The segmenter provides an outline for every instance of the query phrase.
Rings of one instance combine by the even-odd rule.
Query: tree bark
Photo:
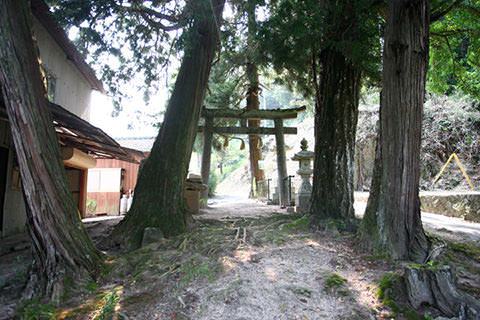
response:
[[[449,317],[458,317],[455,319],[478,320],[480,315],[480,302],[468,294],[457,289],[457,277],[453,269],[449,266],[432,266],[410,265],[405,268],[405,278],[408,300],[411,306],[417,310],[423,306],[427,305],[435,308],[441,311],[442,315]]]
[[[257,24],[255,14],[256,0],[248,0],[247,6],[248,30],[248,37],[247,42],[249,51],[246,71],[247,77],[249,82],[246,100],[247,101],[246,110],[259,110],[260,104],[258,94],[259,96],[259,83],[258,68],[254,58],[256,51],[255,39],[257,31]],[[260,137],[256,135],[249,135],[249,154],[251,177],[251,181],[252,185],[251,190],[250,197],[256,197],[254,190],[258,190],[258,182],[265,179],[264,171],[259,166],[259,162],[262,158],[261,147],[259,149]],[[260,127],[260,120],[248,120],[248,127]],[[256,184],[254,189],[254,184]]]
[[[186,228],[186,221],[188,217],[184,207],[184,185],[198,124],[199,117],[207,85],[211,67],[219,40],[219,30],[221,17],[225,0],[196,0],[191,2],[193,7],[194,19],[193,24],[187,35],[188,40],[178,76],[167,109],[164,122],[156,139],[150,154],[139,173],[134,200],[131,208],[124,220],[115,228],[114,235],[122,238],[123,242],[131,249],[136,248],[141,244],[144,228],[149,227],[157,227],[167,236],[172,236],[184,232]]]
[[[420,214],[419,187],[421,132],[426,73],[428,65],[429,33],[429,4],[427,0],[395,0],[389,2],[385,37],[383,71],[383,85],[379,134],[377,145],[376,166],[372,182],[371,193],[367,207],[362,237],[369,247],[388,254],[397,259],[408,259],[422,262],[427,256],[429,244],[423,230]]]
[[[360,88],[360,73],[342,53],[331,48],[327,48],[321,51],[319,58],[320,70],[316,100],[315,125],[315,151],[313,185],[310,213],[314,224],[325,219],[339,219],[348,220],[354,218],[353,200],[353,178],[355,137],[358,114],[358,108]]]
[[[31,10],[26,0],[7,0],[0,2],[0,78],[2,96],[8,115],[16,153],[20,169],[27,210],[27,227],[32,239],[33,261],[25,297],[42,296],[50,297],[55,302],[63,295],[63,280],[67,277],[77,278],[86,275],[95,277],[102,262],[102,257],[93,244],[82,224],[68,184],[50,114],[47,107],[46,93],[41,80],[40,70],[31,32]]]

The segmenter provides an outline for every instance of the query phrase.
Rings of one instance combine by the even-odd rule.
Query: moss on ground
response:
[[[399,303],[398,298],[404,295],[401,288],[403,287],[403,276],[399,274],[395,273],[386,273],[378,277],[375,281],[378,287],[376,291],[377,297],[382,303],[382,304],[387,306],[394,312],[393,317],[397,318],[396,317],[400,314],[408,320],[419,320],[423,318],[414,311],[410,309],[407,305],[403,303]]]
[[[349,290],[346,285],[348,281],[343,277],[341,275],[334,273],[328,272],[325,274],[324,283],[324,291],[327,293],[342,297],[350,296],[352,294]]]
[[[17,309],[17,317],[23,320],[31,319],[32,320],[42,320],[55,319],[61,312],[51,304],[42,302],[37,298],[30,301],[23,301]]]
[[[458,253],[462,253],[463,254],[469,258],[478,262],[480,262],[480,246],[470,243],[448,242],[448,245],[450,249]]]
[[[18,311],[19,319],[109,319],[113,317],[112,311],[118,302],[124,307],[144,306],[152,302],[151,291],[153,287],[157,296],[177,294],[181,290],[194,282],[202,281],[213,282],[224,272],[222,258],[232,254],[234,250],[251,245],[281,244],[287,241],[310,237],[308,219],[296,214],[280,214],[263,218],[240,219],[233,221],[197,221],[196,226],[192,231],[175,236],[133,251],[109,256],[103,265],[96,280],[80,285],[66,283],[69,290],[62,307],[56,308],[48,304],[43,304],[36,300],[22,305]],[[139,290],[138,294],[122,298],[114,288],[105,291],[104,287],[121,280],[127,286],[136,286]],[[309,291],[297,292],[304,296],[312,295]],[[141,288],[149,286],[143,293]],[[168,292],[163,289],[169,288]]]

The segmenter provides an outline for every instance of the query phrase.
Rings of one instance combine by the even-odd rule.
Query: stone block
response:
[[[162,241],[164,239],[164,235],[162,231],[158,228],[154,227],[148,227],[144,229],[144,231],[142,241],[142,247],[149,245],[149,244]]]

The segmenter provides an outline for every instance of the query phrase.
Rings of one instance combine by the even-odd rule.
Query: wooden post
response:
[[[204,184],[208,186],[209,184],[209,180],[211,161],[211,155],[213,132],[213,117],[205,117],[204,138],[204,142],[202,156],[201,173],[202,179]],[[208,193],[209,189],[207,188],[206,190],[202,191],[201,195],[201,199],[205,199],[205,206],[208,199]]]
[[[288,202],[288,192],[285,179],[287,176],[286,158],[285,147],[285,142],[283,132],[283,119],[274,119],[275,127],[275,131],[277,154],[277,163],[278,179],[278,183],[280,199],[280,204],[282,208],[288,205],[287,200]]]

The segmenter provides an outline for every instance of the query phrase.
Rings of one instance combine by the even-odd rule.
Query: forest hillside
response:
[[[451,155],[455,152],[475,188],[480,186],[480,173],[478,169],[480,164],[480,103],[464,97],[452,96],[432,96],[425,102],[422,142],[421,169],[421,190],[470,190],[469,186],[454,159],[436,184],[432,184],[435,178]],[[369,94],[361,103],[357,128],[355,163],[355,191],[368,191],[371,179],[375,149],[376,126],[378,119],[378,95]],[[218,183],[216,191],[220,193],[248,194],[250,188],[247,155],[247,149],[240,153],[234,149],[239,147],[233,144],[232,149],[223,150],[227,154],[232,152],[239,158],[241,162],[229,161],[238,168],[228,173],[216,178]],[[298,135],[286,135],[288,175],[295,175],[299,164],[291,159],[294,154],[300,151],[300,142],[304,137],[309,142],[309,150],[313,150],[314,142],[314,118],[308,114],[296,124],[290,124],[298,128]],[[276,165],[275,142],[274,136],[264,137],[263,151],[265,174],[268,179],[272,179],[272,185],[276,185]],[[217,176],[219,169],[213,170],[219,165],[214,163],[212,169]],[[294,181],[297,185],[300,181],[296,175]],[[228,165],[223,167],[223,171],[229,171]]]

